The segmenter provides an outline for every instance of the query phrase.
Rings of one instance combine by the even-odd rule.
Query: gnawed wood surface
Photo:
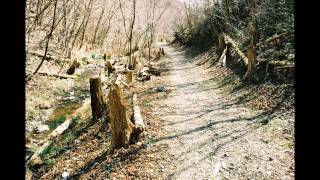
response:
[[[108,97],[109,109],[109,116],[112,134],[111,148],[109,149],[115,149],[123,147],[127,147],[129,145],[130,141],[131,134],[134,128],[134,127],[133,123],[129,120],[127,113],[126,106],[123,99],[123,90],[116,84],[112,84],[114,85],[111,85]]]

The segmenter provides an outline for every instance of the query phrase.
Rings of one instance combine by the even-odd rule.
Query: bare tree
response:
[[[57,4],[58,0],[55,0],[54,4],[54,8],[53,17],[51,29],[47,38],[48,38],[46,44],[45,51],[42,59],[40,63],[36,69],[33,73],[33,74],[27,77],[25,81],[27,82],[31,80],[33,75],[35,75],[41,67],[43,63],[46,58],[48,50],[50,38],[51,38],[54,28],[56,18],[56,14]]]

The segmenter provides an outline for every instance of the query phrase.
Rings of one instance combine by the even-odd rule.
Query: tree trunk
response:
[[[94,120],[95,121],[102,117],[104,112],[105,104],[105,103],[103,99],[103,94],[101,82],[101,78],[90,78],[90,88],[91,100],[92,116]]]
[[[117,84],[111,86],[108,98],[109,98],[109,115],[111,127],[112,134],[111,149],[115,149],[128,146],[130,142],[131,134],[134,128],[133,124],[129,119],[127,115],[125,103],[123,101],[123,92]]]

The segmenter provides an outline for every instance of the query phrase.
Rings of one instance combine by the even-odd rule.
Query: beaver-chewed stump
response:
[[[134,124],[129,120],[126,109],[126,106],[123,99],[123,90],[116,84],[115,84],[111,86],[108,97],[109,101],[109,116],[112,134],[112,136],[111,149],[115,149],[128,146],[130,142],[130,138],[134,128]]]
[[[90,88],[91,100],[92,116],[94,121],[95,121],[102,117],[104,112],[105,107],[105,103],[103,97],[103,93],[102,89],[101,78],[95,77],[97,78],[90,78]]]
[[[129,119],[126,108],[126,105],[123,99],[123,90],[116,84],[112,84],[114,85],[111,85],[108,97],[109,101],[108,100],[109,106],[109,116],[111,128],[112,133],[111,150],[123,147],[128,147],[128,145],[133,143],[138,139],[139,135],[144,129],[143,121],[141,115],[137,114],[136,112],[135,117],[133,122]],[[140,113],[140,109],[134,109],[139,113]],[[139,119],[137,123],[136,122],[136,117],[140,118]],[[136,97],[134,98],[135,102],[136,102]]]

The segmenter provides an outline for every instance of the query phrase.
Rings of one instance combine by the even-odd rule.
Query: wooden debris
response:
[[[58,57],[49,55],[47,55],[45,59],[48,60],[61,61],[62,59]],[[37,52],[33,51],[28,51],[29,54],[34,55],[39,57],[43,57],[44,54],[42,53]],[[62,60],[67,61],[72,61],[68,58],[65,58]]]
[[[239,57],[239,60],[242,60],[247,67],[248,64],[248,59],[245,55],[239,48],[237,44],[236,44],[234,40],[230,39],[232,38],[225,34],[223,34],[223,39],[225,40],[225,44],[228,45],[230,45],[230,52]]]
[[[149,66],[149,68],[148,72],[157,76],[159,76],[161,73],[160,68],[153,66]]]
[[[142,116],[140,110],[138,103],[137,94],[134,94],[133,97],[132,101],[133,103],[133,119],[136,131],[136,133],[140,134],[145,128],[145,127]]]
[[[226,67],[226,59],[227,47],[226,45],[225,49],[224,49],[222,54],[219,60],[219,64],[220,63],[222,67]]]
[[[256,47],[261,47],[271,42],[277,41],[276,40],[281,38],[290,36],[294,34],[294,32],[292,31],[288,31],[290,32],[285,32],[281,34],[277,35],[275,35],[269,38],[262,42],[258,43],[257,43]]]
[[[144,67],[138,72],[138,76],[137,80],[141,81],[150,80],[150,76],[149,69],[148,67]]]
[[[51,73],[43,72],[38,71],[37,75],[38,74],[44,76],[48,76],[64,79],[69,79],[67,78],[75,79],[78,77],[74,75],[60,75]],[[32,73],[33,71],[29,69],[26,69],[26,71]]]

